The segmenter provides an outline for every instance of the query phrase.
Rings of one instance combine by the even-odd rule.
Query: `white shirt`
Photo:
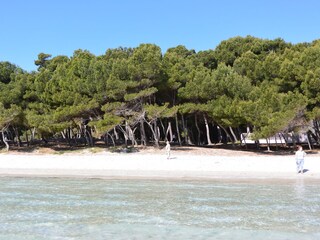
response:
[[[296,152],[295,155],[296,159],[303,160],[301,159],[305,159],[303,158],[307,155],[306,154],[304,151],[300,150]]]

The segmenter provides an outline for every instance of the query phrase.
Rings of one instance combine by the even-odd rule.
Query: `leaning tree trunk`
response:
[[[208,145],[212,145],[210,133],[210,131],[207,119],[205,115],[203,115],[206,129],[206,133]]]
[[[177,113],[175,116],[176,128],[178,140],[180,147],[182,145],[181,140],[179,128],[178,119]]]
[[[230,125],[229,129],[233,137],[234,141],[234,142],[238,142],[238,140],[231,126]]]
[[[115,142],[113,137],[108,131],[105,135],[105,142],[108,147],[108,137],[110,137],[112,141],[114,148],[115,146]]]
[[[221,127],[226,134],[228,139],[229,138],[232,142],[232,146],[235,147],[234,142],[234,140],[223,126],[221,126]]]
[[[126,131],[121,127],[123,126],[118,125],[120,126],[118,126],[120,130],[123,134],[125,141],[125,146],[127,147],[128,136]]]
[[[155,146],[158,147],[159,147],[158,131],[158,126],[157,128],[156,119],[154,122],[152,127],[152,123],[147,121],[146,119],[145,121],[149,127],[151,131],[155,142]]]
[[[310,137],[307,131],[306,135],[307,133],[307,140],[309,148],[309,150],[312,150],[312,145],[310,139]]]

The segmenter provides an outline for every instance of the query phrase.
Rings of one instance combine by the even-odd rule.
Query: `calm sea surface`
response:
[[[66,178],[13,178],[1,177],[0,182],[0,239],[141,239],[320,239],[320,182],[300,179],[291,181],[283,181],[266,183],[261,181],[255,182],[185,181],[143,180],[70,179]]]

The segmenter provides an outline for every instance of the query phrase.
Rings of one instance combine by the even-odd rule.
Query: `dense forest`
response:
[[[76,50],[72,56],[54,56],[41,52],[35,62],[38,71],[27,72],[11,62],[0,61],[0,119],[1,143],[3,147],[15,146],[20,147],[40,143],[60,142],[72,146],[93,146],[98,142],[111,146],[120,145],[157,145],[166,140],[182,145],[210,145],[216,143],[241,143],[240,133],[249,133],[252,140],[266,139],[280,133],[292,134],[300,132],[306,133],[315,145],[320,144],[319,118],[320,118],[320,41],[316,40],[311,43],[290,44],[281,39],[269,40],[249,36],[231,38],[220,43],[215,49],[197,52],[180,45],[169,49],[165,53],[155,44],[142,44],[135,48],[125,48],[107,49],[104,55],[97,56],[85,50]]]

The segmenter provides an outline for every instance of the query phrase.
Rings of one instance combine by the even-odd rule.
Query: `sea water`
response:
[[[243,181],[239,182],[233,181],[193,180],[132,180],[98,179],[42,178],[13,178],[1,177],[0,182],[0,239],[149,239],[320,239],[320,182],[303,179],[288,181],[275,181],[269,182],[258,180]]]

